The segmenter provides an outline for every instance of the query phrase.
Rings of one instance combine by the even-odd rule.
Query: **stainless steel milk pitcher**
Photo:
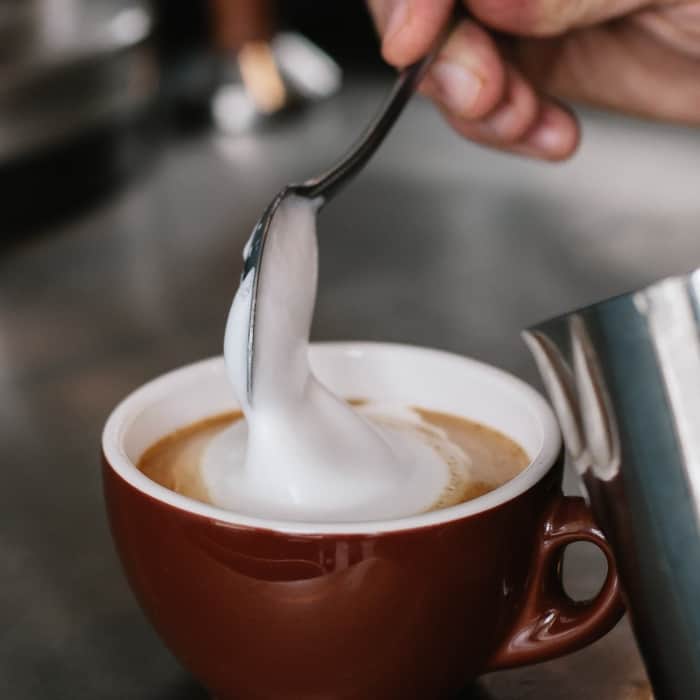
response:
[[[596,519],[613,546],[634,630],[658,700],[691,700],[700,696],[700,271],[658,282],[643,290],[616,297],[538,325],[523,334],[533,354],[561,426],[569,460],[579,477]]]

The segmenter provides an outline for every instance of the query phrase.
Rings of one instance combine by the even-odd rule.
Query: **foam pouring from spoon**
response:
[[[425,57],[401,71],[386,101],[357,143],[328,171],[297,185],[290,185],[272,202],[255,228],[244,253],[244,274],[227,322],[224,352],[228,371],[246,418],[214,440],[206,452],[202,472],[213,500],[223,506],[261,516],[322,521],[389,518],[417,513],[429,507],[450,483],[449,459],[466,465],[466,455],[447,454],[447,463],[426,441],[406,429],[406,421],[389,426],[385,420],[381,431],[334,395],[316,379],[308,364],[308,340],[315,298],[317,276],[316,211],[367,163],[397,119],[457,20],[452,18]],[[453,448],[443,440],[447,453]]]
[[[264,517],[325,521],[384,519],[414,514],[429,508],[450,484],[449,450],[453,449],[452,462],[469,462],[457,446],[438,445],[442,436],[430,434],[418,415],[404,408],[388,410],[383,406],[384,421],[369,421],[374,408],[370,405],[356,410],[334,394],[317,379],[308,362],[308,345],[317,285],[316,203],[291,195],[282,200],[274,214],[267,233],[263,268],[259,269],[255,316],[255,355],[252,400],[247,391],[247,357],[250,332],[253,270],[244,275],[232,305],[225,334],[225,357],[228,374],[247,421],[239,421],[215,438],[205,453],[203,471],[208,490],[218,505]]]

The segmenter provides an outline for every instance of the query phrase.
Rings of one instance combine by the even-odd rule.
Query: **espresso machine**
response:
[[[657,700],[689,700],[700,697],[700,269],[687,275],[661,281],[641,290],[616,297],[540,324],[524,332],[524,338],[534,356],[561,427],[568,456],[596,518],[614,549],[633,627]]]

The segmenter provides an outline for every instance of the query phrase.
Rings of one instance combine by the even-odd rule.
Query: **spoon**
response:
[[[398,118],[444,42],[453,26],[451,21],[426,56],[401,71],[383,105],[354,146],[333,166],[322,174],[302,182],[285,186],[270,203],[257,223],[243,252],[244,262],[241,280],[246,279],[248,275],[253,274],[249,321],[249,330],[246,348],[246,392],[248,401],[252,406],[254,372],[256,303],[260,271],[270,224],[281,202],[291,196],[301,197],[315,202],[317,212],[324,205],[354,176],[361,170],[378,148]]]

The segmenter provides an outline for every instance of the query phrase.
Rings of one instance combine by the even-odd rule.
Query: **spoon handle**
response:
[[[292,187],[299,194],[313,199],[320,198],[320,206],[324,205],[358,172],[363,168],[382,142],[398,118],[431,64],[454,25],[452,20],[442,32],[428,53],[418,61],[401,71],[383,105],[360,138],[353,146],[337,163],[324,173]]]

